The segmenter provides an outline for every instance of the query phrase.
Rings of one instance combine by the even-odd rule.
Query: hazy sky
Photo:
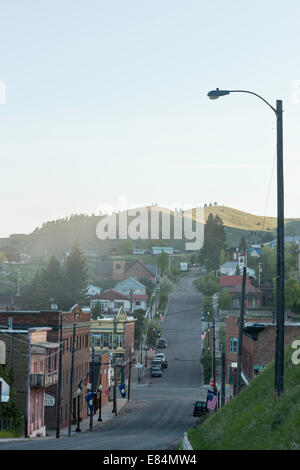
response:
[[[167,205],[202,205],[206,202],[215,202],[260,215],[276,216],[276,164],[271,182],[269,203],[266,209],[276,146],[276,115],[260,100],[250,95],[233,94],[212,102],[207,97],[207,91],[217,88],[250,90],[261,94],[275,106],[276,99],[283,99],[284,111],[285,216],[300,217],[299,197],[300,99],[300,0],[275,1],[127,0],[50,0],[1,0],[0,5],[0,81],[1,236],[17,233],[28,233],[45,221],[68,216],[72,213],[96,213],[103,203],[118,207],[119,196],[126,197],[129,205],[155,203]]]

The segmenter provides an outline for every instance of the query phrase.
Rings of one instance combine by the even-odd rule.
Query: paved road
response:
[[[168,312],[162,324],[162,336],[168,339],[168,348],[163,350],[168,360],[168,368],[163,370],[163,376],[159,378],[151,378],[151,382],[148,386],[142,385],[134,385],[131,392],[131,402],[125,406],[117,417],[94,429],[92,433],[84,433],[58,439],[37,439],[26,442],[2,444],[0,449],[45,450],[67,449],[78,450],[167,450],[176,449],[186,430],[194,425],[196,418],[192,417],[193,402],[198,398],[201,381],[200,353],[201,349],[200,335],[201,331],[201,296],[193,286],[193,273],[180,280],[175,292],[170,297]]]

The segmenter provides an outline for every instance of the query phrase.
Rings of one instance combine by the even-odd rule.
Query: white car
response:
[[[159,358],[163,361],[165,361],[165,358],[164,353],[157,353],[156,352],[155,357]]]

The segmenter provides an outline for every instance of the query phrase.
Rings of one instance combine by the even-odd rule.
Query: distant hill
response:
[[[12,235],[8,238],[0,239],[0,247],[9,245],[34,256],[57,255],[63,254],[77,242],[82,249],[89,250],[99,250],[102,255],[108,254],[111,249],[118,250],[118,246],[130,254],[132,248],[139,248],[150,249],[153,244],[171,245],[178,250],[184,249],[185,240],[174,240],[172,236],[170,240],[123,240],[99,240],[96,235],[96,226],[103,216],[79,214],[57,220],[46,222],[41,226],[28,235],[23,234]],[[213,205],[204,207],[205,221],[209,214],[218,215],[222,218],[226,233],[228,246],[235,246],[239,244],[243,235],[248,243],[258,243],[275,238],[277,218],[258,216],[224,206]],[[289,235],[295,235],[300,234],[300,219],[286,219],[286,226],[289,230]],[[168,209],[155,206],[151,206],[146,209],[170,213],[172,227],[172,218],[175,214]],[[188,215],[194,219],[194,214],[191,209]]]
[[[300,365],[293,365],[291,359],[293,349],[289,348],[285,351],[284,380],[284,393],[275,403],[274,398],[274,362],[264,370],[236,397],[197,427],[188,431],[189,440],[195,450],[300,450]]]

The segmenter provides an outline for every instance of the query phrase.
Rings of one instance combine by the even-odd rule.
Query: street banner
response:
[[[93,400],[94,394],[95,393],[92,392],[88,393],[85,397],[86,400],[91,413],[93,410]]]
[[[122,398],[126,398],[125,384],[121,384],[119,387],[119,388]]]
[[[207,392],[207,408],[213,411],[214,411],[217,403],[217,396],[213,394],[213,392],[209,390]]]

